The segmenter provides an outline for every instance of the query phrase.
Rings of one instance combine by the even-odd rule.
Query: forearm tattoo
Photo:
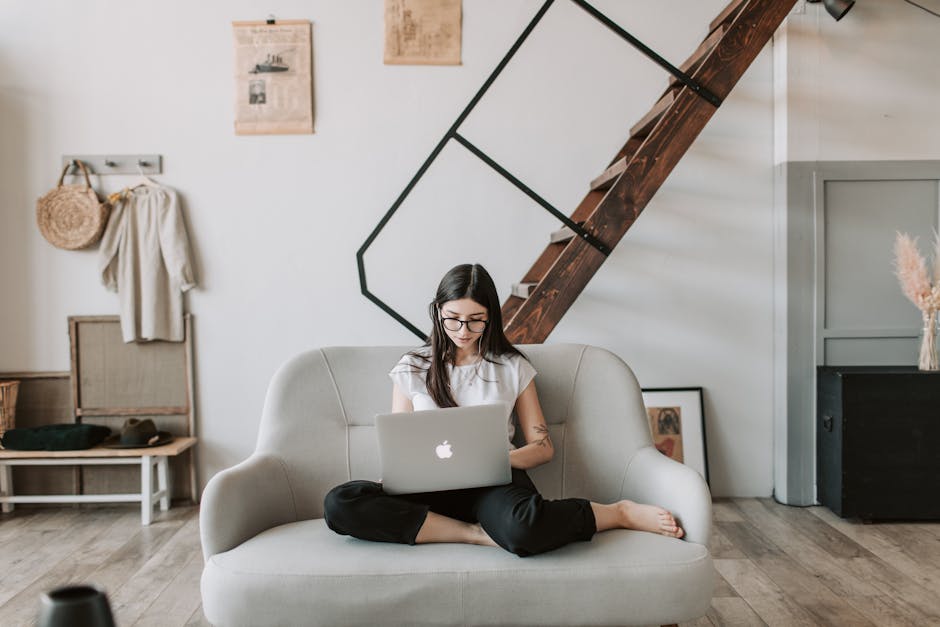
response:
[[[544,447],[552,445],[550,437],[549,431],[546,425],[541,424],[533,427],[537,434],[538,434],[542,437],[534,442],[540,446]]]

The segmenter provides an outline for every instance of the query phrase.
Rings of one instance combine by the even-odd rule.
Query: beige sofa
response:
[[[521,347],[538,371],[536,382],[556,451],[553,461],[529,473],[545,497],[581,496],[603,503],[625,498],[660,504],[674,512],[687,532],[683,541],[640,531],[613,530],[545,554],[522,558],[497,548],[452,544],[410,546],[367,542],[332,533],[322,519],[323,497],[331,487],[351,479],[379,477],[373,418],[390,407],[391,387],[387,373],[407,347],[348,347],[316,349],[293,358],[275,374],[268,391],[255,452],[245,461],[212,477],[203,494],[200,523],[205,565],[201,583],[204,614],[214,625],[599,625],[670,624],[697,618],[708,610],[712,593],[712,561],[707,547],[712,509],[707,485],[695,471],[663,456],[652,447],[640,389],[632,372],[618,357],[602,349],[579,345],[534,345]]]

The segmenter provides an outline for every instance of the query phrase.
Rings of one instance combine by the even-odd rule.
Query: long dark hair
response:
[[[502,356],[515,354],[525,357],[504,335],[500,301],[493,280],[484,267],[478,264],[463,264],[454,267],[447,272],[440,282],[434,300],[427,306],[432,325],[431,334],[424,346],[430,348],[430,357],[422,355],[420,350],[410,354],[428,363],[426,386],[431,397],[439,407],[457,407],[451,388],[446,366],[455,364],[456,347],[446,334],[441,321],[440,307],[446,302],[468,298],[486,308],[488,322],[479,342],[481,357],[490,362]]]

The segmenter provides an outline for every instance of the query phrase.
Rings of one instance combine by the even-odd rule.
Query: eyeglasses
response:
[[[441,321],[445,329],[455,332],[459,331],[465,324],[471,333],[482,333],[485,329],[487,325],[487,321],[483,320],[461,320],[457,318],[441,318]]]

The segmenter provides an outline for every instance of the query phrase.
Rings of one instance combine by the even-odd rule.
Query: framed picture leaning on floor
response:
[[[687,387],[685,388],[643,388],[642,393],[647,412],[653,443],[661,453],[694,469],[709,483],[703,400],[703,389],[699,387]]]

